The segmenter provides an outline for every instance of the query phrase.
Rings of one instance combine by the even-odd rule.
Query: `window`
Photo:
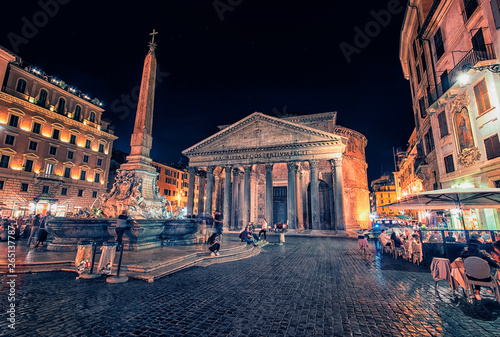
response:
[[[438,121],[439,125],[440,133],[441,138],[449,134],[446,117],[446,115],[444,111],[442,111],[442,112],[438,114]]]
[[[66,196],[67,194],[67,188],[63,187],[61,190],[61,195]]]
[[[0,168],[8,168],[9,166],[10,156],[4,155],[2,155],[0,161]]]
[[[91,140],[87,139],[85,144],[85,148],[87,149],[90,149],[91,147]]]
[[[57,147],[51,146],[50,145],[49,154],[52,155],[56,155],[57,151]]]
[[[97,160],[97,166],[102,166],[102,160],[103,159],[99,158]]]
[[[464,22],[467,22],[468,20],[472,15],[475,11],[478,6],[478,4],[477,0],[464,0],[464,10],[462,14],[463,16]]]
[[[42,89],[40,92],[39,98],[38,99],[37,104],[42,107],[46,107],[47,101],[48,92],[46,90]]]
[[[0,181],[0,190],[3,190],[4,185],[4,181]]]
[[[494,136],[484,139],[484,143],[486,151],[487,159],[490,160],[496,158],[500,156],[500,145],[499,138],[498,134],[495,134]]]
[[[9,125],[9,126],[14,127],[18,127],[19,121],[19,116],[11,114],[10,116]]]
[[[26,159],[24,167],[24,171],[29,172],[31,172],[33,167],[33,161],[28,159]]]
[[[446,173],[450,173],[455,171],[453,159],[453,155],[452,154],[445,157],[444,156],[445,169]]]
[[[68,159],[72,160],[74,157],[74,152],[72,151],[68,151],[67,156]]]
[[[425,101],[424,97],[423,96],[419,99],[419,103],[420,113],[422,119],[426,118],[427,114],[426,112]]]
[[[13,145],[15,140],[15,136],[9,135],[7,133],[5,140],[5,144],[9,145]]]
[[[25,80],[21,79],[19,79],[17,84],[16,91],[21,93],[24,94],[26,90],[26,88],[27,82]]]
[[[29,150],[31,150],[36,151],[37,149],[37,147],[38,143],[34,141],[30,141],[29,146]]]
[[[426,62],[425,53],[422,53],[421,58],[422,71],[424,74],[427,69],[427,65]]]
[[[70,144],[75,145],[76,143],[76,135],[71,134],[70,137]]]
[[[82,170],[80,173],[80,180],[84,180],[82,181],[86,180],[86,171]]]
[[[421,81],[421,77],[420,68],[418,64],[416,66],[416,71],[418,82],[419,84]]]
[[[81,106],[77,105],[75,108],[74,119],[78,121],[82,120],[81,119]]]
[[[59,101],[57,108],[57,112],[64,115],[65,113],[65,104],[66,102],[64,98],[60,98]]]
[[[97,150],[101,153],[105,152],[104,151],[104,144],[99,144],[99,149]]]
[[[57,129],[53,129],[52,138],[55,139],[59,140],[60,132],[61,131]]]
[[[429,128],[429,131],[424,135],[425,143],[425,150],[427,154],[431,153],[434,149],[434,138],[432,135],[432,128]]]
[[[486,52],[486,45],[482,29],[479,29],[473,36],[471,40],[473,46],[473,50],[477,52],[477,51],[482,52]],[[478,53],[479,55],[482,53]]]
[[[415,60],[419,60],[418,59],[417,44],[416,43],[417,39],[416,38],[413,42],[413,51]]]
[[[88,163],[89,161],[89,156],[88,155],[84,155],[83,158],[83,162]]]
[[[44,194],[48,194],[49,192],[49,186],[43,186],[42,193]]]
[[[71,168],[69,167],[65,167],[64,170],[64,178],[70,178],[71,176]]]
[[[94,180],[94,182],[99,183],[100,181],[100,173],[95,173]]]
[[[92,198],[97,198],[97,191],[93,191],[92,194]]]
[[[28,184],[26,183],[21,183],[21,189],[19,189],[23,192],[27,192],[28,190]]]
[[[441,28],[438,28],[433,38],[436,52],[436,57],[438,61],[444,53],[444,45],[442,33]]]
[[[32,132],[38,134],[40,134],[41,128],[41,124],[40,124],[36,122],[34,122],[32,128]]]
[[[95,112],[91,112],[90,115],[89,119],[91,123],[92,122],[95,123],[95,116],[96,118]]]
[[[79,189],[78,192],[78,197],[83,197],[83,192],[84,190],[83,189]]]
[[[478,113],[481,114],[490,109],[491,105],[490,104],[489,96],[487,90],[485,79],[484,79],[478,83],[474,88],[474,92],[478,109]]]
[[[54,164],[50,163],[47,163],[46,166],[45,172],[47,175],[51,175],[53,174]]]

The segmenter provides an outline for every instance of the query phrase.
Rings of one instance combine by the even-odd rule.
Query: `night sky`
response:
[[[337,111],[337,124],[356,130],[367,137],[368,145],[366,149],[369,181],[378,178],[382,171],[394,171],[393,147],[405,147],[414,125],[412,114],[409,83],[404,79],[399,61],[399,39],[406,1],[295,1],[228,0],[109,1],[44,0],[38,1],[10,1],[2,5],[0,45],[16,53],[29,63],[104,102],[104,119],[111,122],[119,139],[115,143],[115,148],[128,152],[135,115],[135,104],[150,32],[154,29],[159,32],[155,39],[158,45],[156,53],[159,70],[155,102],[152,159],[169,163],[188,162],[180,152],[218,131],[217,125],[232,124],[256,111],[271,115],[295,114],[299,115]],[[358,32],[367,30],[371,35],[363,40]],[[52,4],[44,10],[40,3]]]

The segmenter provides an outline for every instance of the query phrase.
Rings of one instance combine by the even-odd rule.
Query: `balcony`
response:
[[[448,78],[448,83],[440,83],[430,92],[430,96],[428,98],[428,106],[432,105],[458,81],[458,77],[463,72],[464,66],[468,65],[475,66],[478,62],[496,59],[495,53],[493,48],[493,44],[488,44],[480,47],[484,47],[484,50],[476,50],[472,49],[466,53],[466,54],[455,66],[450,72]]]
[[[42,173],[36,173],[34,178],[40,181],[49,181],[62,182],[64,181],[63,177],[57,175]]]

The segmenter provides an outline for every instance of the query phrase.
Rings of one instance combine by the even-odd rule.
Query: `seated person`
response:
[[[396,249],[397,247],[401,247],[402,243],[400,239],[396,234],[394,231],[391,235],[391,240],[394,241]]]
[[[379,237],[380,241],[383,246],[390,246],[390,239],[388,235],[387,236],[386,231],[384,228],[381,233]]]
[[[433,232],[430,237],[429,240],[430,243],[441,243],[442,241],[441,234],[440,236],[439,232]]]
[[[207,241],[208,247],[211,252],[211,256],[218,256],[219,254],[220,247],[219,236],[217,233],[213,233],[208,239]]]
[[[488,262],[489,266],[495,268],[500,268],[499,264],[489,256],[479,249],[479,245],[477,240],[470,240],[467,246],[462,251],[459,255],[464,260],[469,257],[473,256],[478,257]],[[474,285],[475,291],[475,298],[481,301],[480,292],[481,287],[477,285]],[[476,281],[489,281],[489,278],[485,279],[481,279]]]
[[[248,244],[253,243],[255,246],[255,242],[253,236],[252,237],[251,231],[247,226],[244,231],[241,233],[240,234],[240,238],[242,242],[246,242]]]
[[[452,232],[448,232],[448,234],[445,238],[445,242],[450,243],[455,243],[456,241],[455,236],[454,238]]]

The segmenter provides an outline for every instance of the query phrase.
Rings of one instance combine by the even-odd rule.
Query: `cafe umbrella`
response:
[[[463,209],[469,209],[500,208],[500,188],[449,188],[422,192],[410,195],[404,199],[397,202],[385,205],[383,206],[393,210],[412,209],[421,210],[458,209],[460,213],[461,223],[465,230],[465,224],[463,216]]]

